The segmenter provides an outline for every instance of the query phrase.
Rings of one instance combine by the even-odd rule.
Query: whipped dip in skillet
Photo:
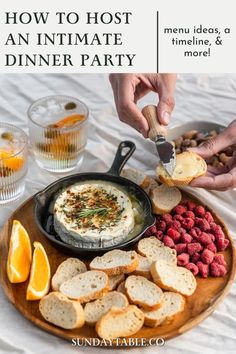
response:
[[[91,243],[95,247],[110,246],[118,243],[124,240],[134,228],[136,218],[138,211],[133,205],[129,196],[118,186],[109,182],[99,181],[94,181],[88,182],[84,181],[73,185],[67,188],[58,195],[54,205],[54,229],[64,242],[80,247],[84,243]]]

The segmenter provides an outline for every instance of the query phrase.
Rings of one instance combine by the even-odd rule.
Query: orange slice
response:
[[[78,122],[83,120],[85,115],[75,114],[66,117],[58,121],[51,126],[58,128],[67,127],[68,127],[72,126]]]
[[[17,171],[20,170],[23,165],[24,161],[24,160],[22,157],[18,156],[12,156],[12,153],[6,151],[0,150],[0,160],[2,159],[3,166],[12,169],[13,171]]]
[[[10,240],[7,264],[7,272],[8,278],[11,283],[20,283],[26,281],[29,275],[32,256],[31,244],[29,236],[27,232],[20,222],[14,219],[13,223]]]
[[[34,242],[34,247],[35,247],[33,255],[33,259],[31,268],[29,284],[28,283],[26,298],[28,300],[39,300],[48,293],[50,286],[50,281],[51,275],[50,266],[47,255],[44,248],[40,242]]]

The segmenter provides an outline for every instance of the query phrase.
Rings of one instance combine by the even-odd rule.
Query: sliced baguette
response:
[[[183,153],[176,155],[176,166],[172,176],[169,175],[161,163],[157,166],[156,173],[160,180],[160,181],[169,186],[180,186],[189,184],[194,178],[201,176],[205,174],[207,170],[207,165],[204,159],[194,152],[188,151],[183,152]]]
[[[90,269],[99,270],[101,270],[108,274],[109,276],[114,275],[131,273],[132,272],[137,268],[138,264],[138,257],[136,252],[134,251],[126,251],[115,249],[104,254],[103,256],[99,257],[99,256],[94,258],[90,264]]]
[[[164,245],[164,243],[159,240],[154,236],[152,236],[145,238],[141,239],[138,243],[137,249],[138,253],[152,260],[153,261],[160,259],[166,260],[168,262],[176,265],[177,263],[177,255],[175,250],[168,247]]]
[[[39,309],[41,314],[45,320],[55,325],[65,329],[70,329],[79,328],[83,326],[85,322],[85,317],[83,308],[80,303],[81,302],[70,300],[65,296],[59,292],[52,292],[42,298],[39,303]]]
[[[194,276],[191,271],[183,267],[181,267],[171,264],[159,259],[153,263],[151,267],[151,271],[152,277],[155,283],[163,289],[172,291],[177,292],[185,296],[189,296],[193,294],[196,289],[197,284]]]
[[[159,186],[159,183],[153,178],[149,176],[147,176],[148,183],[147,187],[143,188],[148,195],[150,196],[153,189],[154,189]]]
[[[125,289],[130,303],[138,305],[143,308],[151,310],[151,309],[155,309],[160,308],[163,296],[163,291],[155,284],[144,277],[141,276],[129,275],[125,282]]]
[[[96,322],[107,312],[111,309],[112,305],[113,306],[120,308],[128,306],[129,304],[128,300],[126,296],[120,292],[114,291],[113,291],[106,294],[102,297],[92,302],[87,303],[84,308],[85,317],[85,321],[87,325],[91,326],[95,326]]]
[[[117,275],[109,276],[108,281],[109,279],[109,291],[111,291],[117,288],[118,285],[123,281],[124,281],[125,277],[124,274],[121,274]]]
[[[175,206],[179,204],[182,198],[182,197],[181,193],[177,187],[170,187],[166,185],[163,184],[153,189],[150,195],[152,206],[153,213],[162,215],[166,213],[169,213]]]
[[[124,281],[120,283],[117,288],[117,291],[122,293],[126,295],[125,282],[126,281]]]
[[[151,311],[143,310],[145,318],[144,319],[144,324],[147,326],[151,327],[155,327],[165,322],[165,323],[173,319],[173,317],[184,310],[185,302],[185,300],[183,296],[177,293],[171,292],[165,292],[163,296],[163,298],[161,306],[159,309]]]
[[[123,308],[112,307],[96,324],[96,331],[99,336],[104,339],[110,340],[121,337],[125,337],[133,335],[141,329],[143,325],[144,321],[144,315],[142,311],[138,307],[134,305],[128,305],[127,307]]]
[[[91,270],[93,271],[89,271],[79,274],[72,278],[61,284],[60,288],[60,292],[69,298],[78,300],[82,303],[90,301],[98,298],[102,296],[108,291],[109,287],[108,278],[107,274],[101,271]]]
[[[52,283],[51,281],[52,288],[54,291],[58,291],[60,287],[61,284],[67,280],[70,279],[76,275],[87,271],[87,267],[86,266],[83,262],[76,258],[68,258],[59,265],[56,271],[56,272],[52,278]]]
[[[122,170],[120,175],[123,177],[128,179],[140,186],[142,189],[148,188],[149,184],[150,183],[149,178],[143,171],[136,169],[131,168],[127,168],[127,169]]]
[[[134,272],[132,273],[135,275],[139,275],[144,277],[148,279],[151,279],[151,275],[150,270],[151,264],[154,262],[151,259],[140,255],[139,253],[138,255],[138,266]]]

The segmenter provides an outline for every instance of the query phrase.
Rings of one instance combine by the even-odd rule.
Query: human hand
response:
[[[236,187],[236,120],[234,120],[225,130],[214,138],[207,141],[201,146],[196,148],[192,148],[191,150],[197,153],[205,159],[212,157],[215,154],[231,146],[234,150],[232,158],[227,162],[225,166],[217,167],[208,166],[207,174],[205,176],[199,177],[193,180],[190,185],[194,187],[200,187],[208,189],[223,191]]]
[[[118,114],[120,120],[125,123],[133,127],[141,133],[144,137],[148,137],[149,127],[147,121],[136,105],[137,101],[151,91],[158,93],[159,101],[157,107],[157,114],[159,122],[164,125],[168,125],[172,111],[174,107],[174,92],[176,80],[176,74],[110,74],[109,78],[113,90],[116,107]]]

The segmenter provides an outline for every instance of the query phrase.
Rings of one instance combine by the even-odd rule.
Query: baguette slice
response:
[[[103,256],[99,257],[99,256],[94,258],[90,264],[90,269],[101,270],[108,274],[109,276],[114,275],[131,273],[132,272],[137,268],[138,264],[138,257],[136,252],[134,251],[126,251],[115,249],[104,254]]]
[[[59,265],[56,271],[56,272],[52,278],[52,283],[51,281],[52,288],[54,291],[58,291],[60,287],[61,284],[67,280],[70,279],[76,275],[87,271],[87,267],[86,266],[83,262],[76,258],[68,258]]]
[[[142,311],[138,307],[134,305],[128,305],[127,307],[123,308],[112,307],[96,324],[96,331],[99,336],[104,339],[110,340],[121,337],[125,337],[133,335],[141,329],[143,325],[144,321],[144,315]]]
[[[144,277],[140,276],[131,275],[126,279],[125,283],[125,287],[126,293],[131,304],[132,303],[138,305],[143,308],[151,310],[156,309],[160,307],[162,302],[163,294],[162,290],[155,284]]]
[[[96,322],[107,312],[111,309],[112,305],[113,306],[120,308],[128,306],[129,304],[127,297],[123,294],[119,292],[115,291],[105,294],[103,297],[92,302],[87,303],[84,308],[85,317],[85,321],[87,325],[91,326],[95,326]]]
[[[138,253],[152,260],[153,261],[160,259],[166,260],[168,262],[176,265],[177,263],[177,255],[175,250],[168,247],[164,245],[164,243],[159,240],[154,236],[149,236],[151,237],[144,238],[139,241],[137,249]]]
[[[60,288],[60,292],[69,298],[78,300],[82,303],[90,301],[98,298],[108,291],[108,277],[106,273],[99,271],[91,270],[93,271],[89,271],[79,274],[72,278],[61,284]]]
[[[143,171],[136,169],[131,168],[127,168],[127,169],[122,170],[120,175],[123,177],[128,179],[140,186],[142,189],[148,188],[150,182],[148,177]]]
[[[184,310],[185,302],[184,297],[181,295],[177,293],[171,292],[165,292],[163,296],[163,299],[161,307],[159,309],[151,311],[143,310],[145,318],[144,319],[144,324],[147,326],[151,327],[155,327],[163,323],[163,322],[167,322],[173,319],[173,317]]]
[[[135,275],[139,275],[144,277],[148,279],[151,279],[151,275],[150,270],[151,265],[153,262],[150,258],[144,257],[139,254],[138,255],[138,266],[134,272],[132,273]]]
[[[167,262],[162,260],[158,260],[153,263],[151,267],[151,272],[154,282],[163,289],[173,291],[181,294],[185,296],[189,296],[193,294],[196,289],[197,284],[194,276],[191,271],[183,267],[176,266]]]
[[[117,288],[118,285],[123,281],[124,281],[125,277],[124,274],[118,274],[120,275],[116,275],[110,276],[108,277],[109,285],[109,291],[111,291]]]
[[[160,181],[169,186],[180,186],[189,184],[194,178],[201,176],[205,174],[207,170],[207,165],[204,159],[197,154],[193,152],[189,151],[184,152],[176,155],[176,166],[172,176],[169,175],[161,163],[157,166],[156,173],[159,177]]]
[[[70,300],[65,296],[59,292],[51,292],[40,300],[39,305],[39,309],[41,314],[45,320],[55,325],[65,329],[70,329],[79,328],[83,326],[85,321],[85,317],[83,308],[80,303],[81,302]]]
[[[153,189],[150,195],[152,206],[153,213],[162,215],[166,213],[169,213],[175,206],[179,204],[182,198],[182,197],[181,193],[177,187],[170,187],[166,185],[163,184]]]
[[[123,282],[121,282],[117,288],[117,291],[122,293],[126,295],[125,282],[124,280]]]

